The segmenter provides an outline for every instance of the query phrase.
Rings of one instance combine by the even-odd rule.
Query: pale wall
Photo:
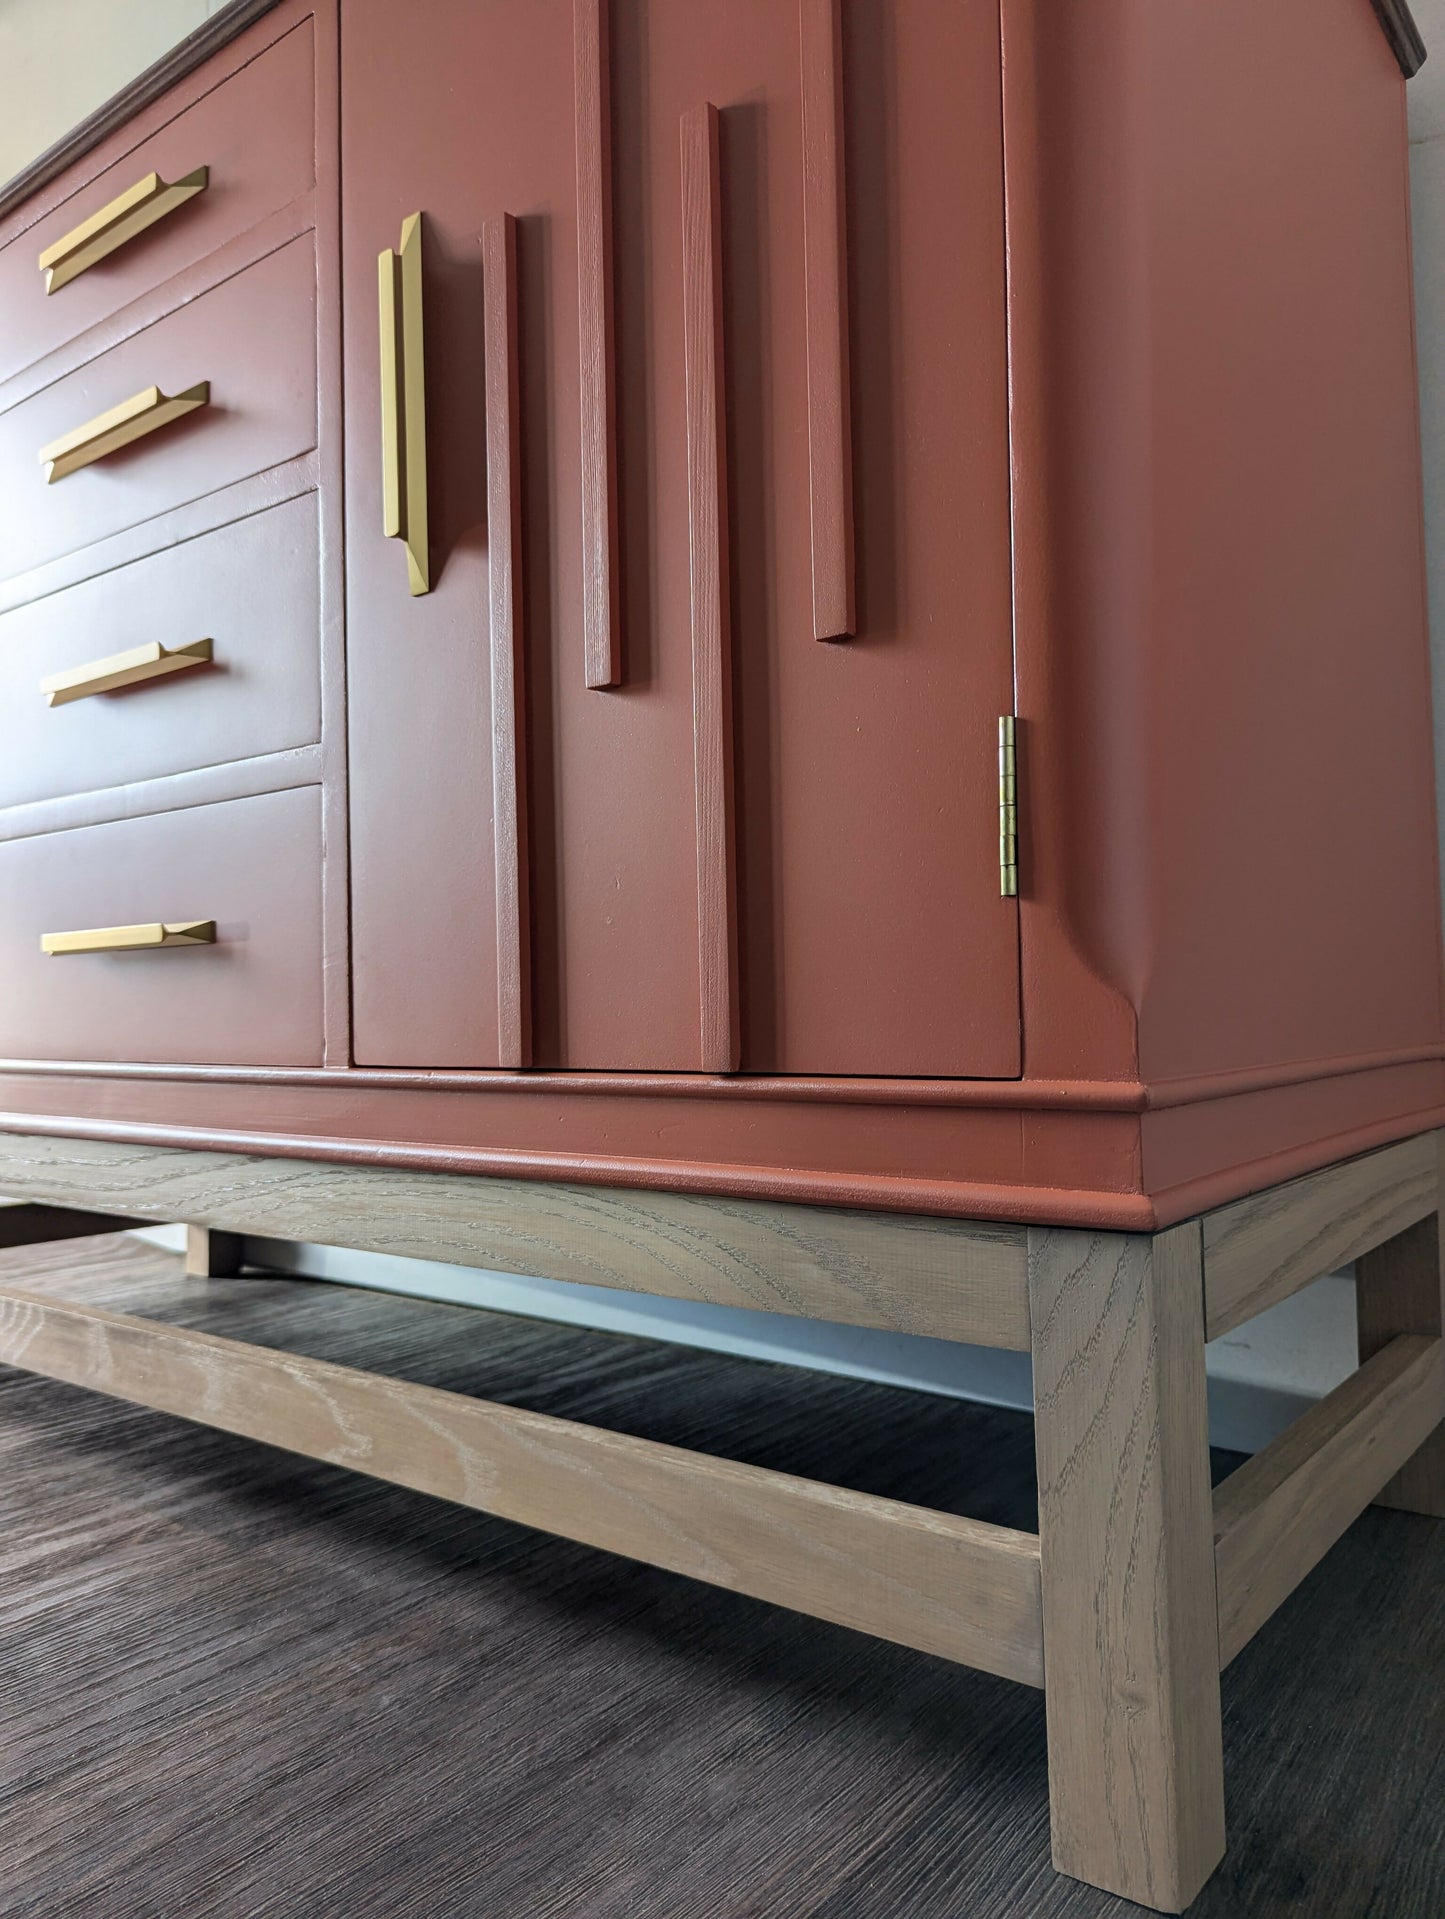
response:
[[[204,21],[224,0],[0,0],[0,181],[7,180]]]

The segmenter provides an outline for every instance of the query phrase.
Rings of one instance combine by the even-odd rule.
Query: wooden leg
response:
[[[192,1277],[220,1277],[237,1275],[242,1269],[244,1242],[240,1235],[188,1225],[185,1273]]]
[[[1160,1911],[1183,1912],[1218,1863],[1225,1846],[1217,1612],[1205,1386],[1202,1233],[1197,1220],[1154,1237],[1043,1228],[1031,1230],[1029,1253],[1053,1858],[1060,1871]]]
[[[1356,1260],[1359,1352],[1362,1364],[1401,1333],[1440,1337],[1445,1330],[1445,1270],[1437,1212]],[[1382,1491],[1376,1503],[1398,1509],[1445,1518],[1445,1425],[1441,1425]],[[1445,1195],[1445,1134],[1437,1135],[1442,1159],[1440,1191]]]

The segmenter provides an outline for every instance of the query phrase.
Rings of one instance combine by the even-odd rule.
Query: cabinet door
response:
[[[646,66],[658,163],[652,182],[657,254],[665,282],[677,248],[667,146],[679,116],[701,98],[719,107],[724,351],[726,361],[743,1063],[749,1069],[793,1074],[1007,1076],[1020,1072],[1017,902],[999,897],[997,719],[1014,710],[999,19],[995,0],[736,0],[725,6],[654,0]],[[670,328],[655,324],[659,501],[676,497],[675,449],[685,441]],[[848,637],[818,638],[846,623],[828,513],[841,491],[853,510],[853,617]]]
[[[574,0],[437,0],[403,11],[387,0],[348,0],[343,37],[350,707],[356,1051],[360,1063],[463,1067],[520,1064],[683,1069],[699,1064],[690,648],[686,626],[664,633],[647,584],[659,558],[647,524],[652,486],[645,421],[637,437],[623,685],[589,689],[584,660]],[[422,211],[432,591],[412,598],[400,542],[381,537],[377,249],[395,245],[404,217]],[[507,702],[492,673],[491,570],[505,555],[513,525],[489,523],[489,426],[495,521],[505,520],[498,470],[509,440],[487,398],[490,339],[494,396],[507,397],[496,326],[488,336],[486,300],[501,298],[495,248],[484,269],[483,235],[508,214],[515,220],[517,382],[514,501],[520,543],[515,575],[526,763],[514,801],[509,767],[494,767],[494,739],[507,731]],[[638,304],[637,351],[644,360],[649,240],[639,227],[620,299]],[[515,1044],[519,967],[531,996],[530,1043]],[[508,803],[526,827],[514,849]],[[508,912],[522,914],[528,939],[518,942]]]
[[[611,0],[469,0],[436,0],[401,17],[386,0],[349,0],[343,37],[349,618],[357,1060],[366,1064],[986,1076],[1019,1071],[1017,913],[998,890],[996,730],[1012,699],[998,9],[988,0],[843,0],[837,40],[828,0]],[[432,591],[413,598],[399,541],[382,538],[376,254],[422,211]],[[828,565],[852,514],[852,632],[819,640],[849,576]],[[500,305],[508,214],[515,219],[515,325]],[[516,648],[492,628],[492,601],[516,620]],[[598,218],[598,178],[611,198],[610,227]]]

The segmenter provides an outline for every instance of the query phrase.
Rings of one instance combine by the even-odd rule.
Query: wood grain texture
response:
[[[854,522],[848,303],[841,0],[799,0],[804,208],[804,245],[814,637],[820,641],[846,637],[855,631]]]
[[[18,1919],[118,1919],[116,1886],[128,1915],[248,1919],[301,1912],[597,1919],[1129,1919],[1135,1912],[1049,1870],[1043,1698],[1015,1684],[231,1436],[5,1368],[0,1378],[0,1669],[6,1673],[5,1894]],[[574,1328],[267,1276],[187,1284],[178,1256],[120,1237],[0,1255],[5,1282],[563,1415],[1029,1530],[1036,1526],[1032,1422],[1027,1414]],[[1445,1529],[1377,1510],[1367,1514],[1227,1675],[1232,1870],[1217,1874],[1190,1919],[1397,1919],[1445,1911],[1445,1860],[1435,1819],[1445,1743]]]
[[[1221,1664],[1229,1663],[1445,1417],[1445,1342],[1404,1334],[1376,1353],[1353,1375],[1223,1483],[1214,1497]]]
[[[1406,0],[1370,0],[1375,12],[1405,76],[1410,79],[1421,69],[1427,57],[1426,44]]]
[[[241,1236],[194,1225],[187,1225],[186,1233],[185,1272],[188,1277],[232,1277],[240,1272],[244,1262],[244,1242]]]
[[[228,0],[196,29],[0,187],[0,219],[125,124],[279,3],[275,0]]]
[[[482,241],[485,285],[485,348],[493,807],[495,862],[499,1066],[516,1069],[531,1064],[531,962],[526,753],[526,659],[521,516],[522,490],[515,218],[503,214],[484,223]]]
[[[107,1210],[144,1221],[186,1220],[231,1232],[321,1243],[673,1297],[912,1332],[1014,1350],[1028,1350],[1029,1326],[1024,1230],[1014,1226],[699,1196],[395,1171],[294,1160],[0,1133],[0,1189],[21,1197]]]
[[[609,0],[574,0],[574,100],[576,139],[583,575],[583,631],[586,686],[598,690],[622,682],[612,242],[612,183]]]
[[[1058,1870],[1162,1911],[1187,1908],[1224,1852],[1222,1748],[1205,1389],[1202,1278],[1198,1224],[1190,1223],[1153,1238],[1043,1229],[1029,1235],[1053,1855]]]
[[[1034,1685],[1042,1684],[1038,1543],[1032,1536],[503,1405],[4,1286],[0,1291],[0,1362],[399,1484]]]
[[[1203,1222],[1207,1335],[1212,1340],[1321,1277],[1358,1258],[1435,1210],[1438,1174],[1435,1134],[1425,1134],[1256,1194],[1207,1215]]]
[[[731,624],[728,527],[718,110],[706,103],[688,111],[681,119],[683,274],[697,845],[700,1014],[699,1067],[709,1071],[736,1071],[740,1054],[733,779]]]
[[[1445,1262],[1442,1258],[1439,1211],[1359,1257],[1356,1266],[1357,1319],[1360,1360],[1365,1363],[1403,1333],[1439,1339],[1445,1332]],[[1378,1504],[1445,1518],[1445,1428],[1438,1428],[1377,1495]],[[1440,1191],[1445,1194],[1445,1135],[1436,1135],[1442,1170]]]

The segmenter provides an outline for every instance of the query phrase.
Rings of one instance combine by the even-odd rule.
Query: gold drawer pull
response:
[[[202,166],[173,184],[168,184],[154,171],[39,254],[38,264],[45,277],[47,294],[52,294],[205,189],[208,184],[208,167]]]
[[[215,944],[217,927],[214,921],[178,923],[155,923],[45,934],[41,939],[41,950],[48,955],[88,954]]]
[[[151,387],[41,448],[38,458],[46,469],[46,481],[49,485],[209,403],[210,392],[209,381],[203,381],[172,398],[167,396],[157,387]]]
[[[208,637],[171,650],[159,643],[150,643],[41,680],[40,689],[51,708],[193,668],[212,660],[213,644]]]
[[[430,592],[423,336],[423,296],[420,212],[407,217],[402,224],[399,250],[385,249],[378,256],[381,386],[383,512],[383,535],[403,539],[407,553],[410,590],[414,597]]]

